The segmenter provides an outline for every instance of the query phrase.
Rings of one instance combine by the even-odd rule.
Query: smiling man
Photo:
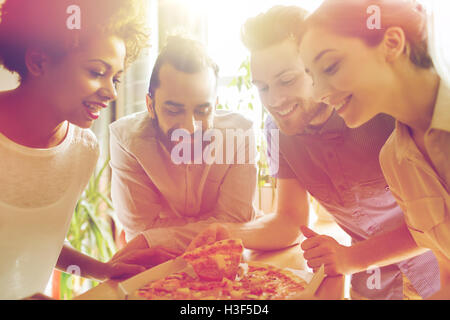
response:
[[[327,104],[315,102],[313,94],[313,80],[306,72],[299,54],[299,41],[306,12],[297,7],[280,7],[273,8],[266,13],[247,21],[242,30],[243,41],[251,52],[251,66],[253,82],[259,90],[261,101],[271,115],[266,122],[266,131],[280,128],[278,169],[279,189],[278,208],[287,207],[292,211],[288,214],[303,225],[307,225],[309,216],[306,193],[310,193],[332,214],[336,221],[352,238],[352,245],[348,247],[341,245],[329,236],[317,234],[303,226],[301,230],[307,239],[301,244],[309,266],[315,269],[324,263],[327,274],[352,274],[352,292],[354,298],[391,299],[411,298],[418,293],[423,297],[428,297],[439,288],[439,273],[436,260],[432,253],[419,249],[410,235],[405,224],[403,214],[389,190],[380,168],[378,157],[380,149],[394,128],[393,119],[384,115],[378,116],[367,124],[356,129],[349,129],[333,108],[339,109],[339,101],[331,101]],[[381,280],[378,286],[368,286],[372,272],[365,272],[372,266],[379,266]],[[296,207],[289,207],[285,203],[291,199],[301,199]],[[403,290],[409,286],[416,290]]]
[[[251,66],[252,80],[259,91],[261,102],[270,114],[265,125],[269,147],[269,164],[277,169],[277,211],[251,222],[242,224],[222,224],[232,237],[242,238],[245,246],[249,248],[274,249],[294,243],[302,233],[307,239],[302,242],[301,246],[309,266],[315,270],[323,264],[328,275],[348,274],[352,276],[351,296],[355,299],[413,299],[429,297],[439,289],[439,271],[436,259],[431,252],[418,248],[407,229],[402,212],[390,191],[380,168],[378,157],[381,148],[394,128],[393,118],[383,115],[356,129],[348,128],[341,117],[328,104],[316,103],[313,96],[314,83],[306,72],[299,53],[299,42],[306,12],[298,7],[275,6],[267,12],[248,20],[242,28],[242,40],[251,53]],[[352,246],[343,246],[330,236],[317,234],[306,227],[309,221],[308,192],[335,218],[337,223],[352,237]],[[194,242],[198,244],[208,234],[213,235],[218,226],[214,226],[201,233]],[[271,131],[280,129],[279,140],[272,138]]]
[[[127,240],[132,240],[118,256],[130,250],[159,246],[181,253],[199,230],[214,222],[244,222],[252,220],[255,214],[252,204],[256,185],[256,168],[252,157],[254,150],[252,123],[239,114],[216,109],[217,97],[218,66],[207,56],[204,46],[193,40],[175,36],[170,38],[156,60],[152,73],[147,101],[147,111],[129,115],[110,125],[111,135],[112,198],[118,218],[124,227]],[[199,148],[201,152],[216,141],[215,152],[210,152],[213,161],[205,161],[196,157]],[[239,153],[245,153],[247,161],[239,163],[235,161],[223,161],[223,157],[230,160],[239,158]],[[229,135],[238,142],[231,148],[220,143],[226,141]],[[204,136],[212,132],[217,140]],[[179,161],[179,150],[182,154],[183,161]],[[247,135],[239,140],[241,134]]]

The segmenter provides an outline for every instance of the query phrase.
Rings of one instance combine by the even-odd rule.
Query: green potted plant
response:
[[[276,179],[269,174],[269,169],[267,157],[267,146],[266,139],[262,133],[264,128],[264,123],[267,116],[267,112],[264,108],[260,108],[260,113],[257,119],[257,130],[258,128],[256,146],[258,155],[257,162],[257,187],[258,191],[257,198],[258,208],[267,213],[274,209],[276,190]],[[253,86],[251,79],[250,59],[247,57],[241,64],[238,71],[240,74],[232,79],[228,86],[230,88],[235,87],[239,95],[238,103],[236,109],[240,111],[251,111],[256,114],[255,106],[258,102],[257,98],[251,90]],[[223,104],[218,108],[227,109],[231,109],[227,104]]]
[[[103,165],[98,171],[94,173],[82,195],[77,203],[71,222],[71,224],[67,235],[67,239],[71,246],[83,253],[104,262],[108,261],[116,251],[116,247],[113,230],[116,224],[111,214],[113,207],[109,198],[110,188],[109,178],[105,175],[109,162],[108,158]],[[79,277],[68,273],[60,273],[59,290],[60,299],[70,299],[84,291],[97,285],[97,282]]]

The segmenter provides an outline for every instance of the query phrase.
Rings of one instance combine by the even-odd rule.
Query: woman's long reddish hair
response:
[[[308,27],[321,26],[326,28],[340,35],[351,37],[357,37],[362,39],[370,46],[376,46],[382,41],[385,31],[390,27],[401,27],[409,44],[409,56],[411,61],[416,65],[423,68],[429,68],[433,65],[427,47],[427,17],[424,8],[414,0],[325,0],[322,4],[313,14],[308,17],[307,22]],[[378,6],[380,13],[380,28],[372,29],[368,27],[368,20],[374,12],[368,10],[370,6]]]

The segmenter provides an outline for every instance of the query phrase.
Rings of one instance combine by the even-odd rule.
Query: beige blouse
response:
[[[381,151],[380,158],[381,166],[391,190],[405,214],[405,219],[409,229],[418,245],[432,249],[436,253],[450,259],[450,113],[450,88],[441,81],[437,99],[430,127],[427,131],[425,137],[425,147],[432,163],[429,163],[418,149],[408,130],[407,126],[397,121],[396,128]]]
[[[177,250],[184,250],[197,233],[213,222],[246,222],[254,218],[253,198],[256,186],[256,164],[247,157],[244,163],[227,163],[227,152],[234,158],[240,152],[249,152],[252,148],[247,139],[237,142],[233,149],[223,153],[224,161],[216,161],[210,164],[204,162],[197,164],[175,163],[170,153],[160,141],[153,123],[145,111],[119,119],[110,126],[111,136],[110,140],[112,177],[112,198],[117,216],[124,228],[128,241],[142,232],[150,246],[160,245]],[[228,135],[236,129],[241,129],[242,133],[252,128],[252,123],[237,113],[216,111],[213,129],[220,130],[225,144]],[[251,129],[252,139],[254,133]]]

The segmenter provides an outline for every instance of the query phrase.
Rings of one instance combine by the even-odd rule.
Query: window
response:
[[[253,99],[253,110],[248,110],[239,108],[243,100],[251,99],[251,95],[257,98],[257,93],[254,89],[249,92],[247,96],[238,95],[235,88],[227,88],[232,79],[244,71],[238,69],[242,63],[249,55],[247,50],[242,43],[240,37],[240,29],[247,19],[266,11],[276,5],[293,5],[300,6],[310,11],[312,11],[320,5],[323,0],[260,0],[256,1],[242,0],[213,1],[203,0],[188,1],[205,12],[207,17],[207,41],[210,54],[220,67],[219,97],[222,103],[226,104],[232,109],[238,109],[256,122],[261,121],[262,108],[258,99]],[[261,127],[260,123],[256,123],[257,127]]]

